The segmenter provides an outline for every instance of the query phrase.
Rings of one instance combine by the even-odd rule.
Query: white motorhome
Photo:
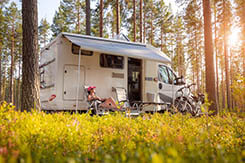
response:
[[[41,87],[40,94],[41,106],[43,110],[87,110],[88,106],[84,90],[84,86],[96,86],[97,95],[101,97],[110,97],[117,98],[112,88],[121,87],[126,89],[129,101],[162,102],[172,102],[176,90],[179,86],[173,83],[176,77],[173,71],[167,65],[171,63],[170,59],[159,50],[149,45],[120,40],[116,40],[82,35],[67,33],[60,33],[57,37],[42,50],[40,56],[40,77]]]

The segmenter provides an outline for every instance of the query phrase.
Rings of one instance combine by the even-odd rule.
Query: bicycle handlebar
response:
[[[179,89],[179,90],[177,90],[176,95],[178,92],[181,92],[181,96],[183,96],[184,92],[183,92],[183,89],[186,89],[186,88],[190,90],[189,93],[191,92],[191,89],[190,88],[191,86],[196,85],[195,83],[193,83],[186,86],[185,86]],[[177,96],[177,95],[176,96]]]
[[[179,89],[178,91],[181,91],[186,88],[190,88],[192,86],[197,84],[193,83],[191,84],[190,84]]]

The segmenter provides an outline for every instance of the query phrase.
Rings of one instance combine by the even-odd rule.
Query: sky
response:
[[[56,10],[57,10],[60,3],[60,0],[38,0],[38,22],[39,20],[39,23],[42,18],[46,18],[49,23],[51,24],[52,22],[52,20]],[[18,7],[21,8],[21,4],[20,0],[9,0],[11,1],[15,1],[13,2],[17,3]]]
[[[58,9],[60,2],[60,0],[38,0],[38,22],[39,20],[39,23],[42,18],[46,18],[49,23],[52,24],[52,20],[56,10]],[[174,0],[165,0],[166,5],[167,4],[171,3],[171,5],[173,9],[174,13],[177,9],[177,8],[175,4]],[[16,3],[17,3],[18,7],[21,8],[21,4],[20,0],[10,0],[10,2],[13,1]]]

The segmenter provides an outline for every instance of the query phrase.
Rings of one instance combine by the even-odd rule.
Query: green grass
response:
[[[165,162],[241,162],[245,161],[245,123],[244,119],[236,114],[231,114],[227,113],[221,116],[193,118],[189,115],[184,116],[179,114],[171,115],[167,113],[163,114],[146,115],[135,118],[128,118],[121,114],[116,114],[100,117],[83,114],[75,114],[71,115],[65,113],[49,114],[34,112],[29,113],[23,112],[17,112],[10,106],[5,103],[0,107],[0,162],[14,162],[19,161],[34,162],[148,162],[152,162],[156,163]]]

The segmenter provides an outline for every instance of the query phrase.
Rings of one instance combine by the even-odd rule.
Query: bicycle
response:
[[[174,106],[180,113],[185,114],[188,112],[194,116],[198,116],[202,114],[201,107],[204,102],[204,95],[200,93],[196,96],[192,95],[191,92],[191,86],[195,85],[194,83],[183,87],[176,91],[175,97],[177,97],[174,102]]]

